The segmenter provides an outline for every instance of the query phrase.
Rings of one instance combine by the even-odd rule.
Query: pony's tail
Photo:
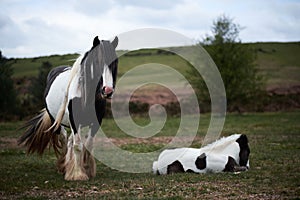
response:
[[[42,156],[49,143],[49,147],[51,147],[52,146],[54,150],[56,155],[60,155],[60,150],[62,147],[61,143],[60,145],[59,137],[60,129],[57,129],[56,132],[46,132],[46,129],[47,130],[51,127],[52,123],[51,119],[46,109],[43,109],[39,114],[30,120],[26,123],[24,125],[21,129],[26,129],[22,136],[19,138],[18,143],[19,145],[24,143],[24,144],[27,148],[27,152],[28,154],[37,153]]]

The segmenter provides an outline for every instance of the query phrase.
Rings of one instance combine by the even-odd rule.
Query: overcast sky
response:
[[[98,34],[101,39],[109,39],[124,32],[142,28],[162,28],[178,32],[194,40],[200,39],[210,32],[213,20],[222,14],[228,15],[244,28],[240,34],[240,39],[244,42],[271,41],[300,41],[300,0],[187,0],[67,0],[0,0],[0,49],[5,57],[28,57],[44,55],[71,53],[77,52],[81,53],[89,49],[94,36]]]

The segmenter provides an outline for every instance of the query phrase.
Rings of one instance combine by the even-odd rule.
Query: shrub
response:
[[[212,32],[212,36],[206,36],[202,44],[212,58],[219,70],[225,86],[228,110],[233,111],[240,111],[243,106],[250,103],[259,104],[257,97],[262,96],[261,94],[263,90],[263,80],[261,76],[259,76],[255,62],[256,56],[254,51],[248,47],[242,44],[238,37],[241,27],[237,24],[233,23],[233,20],[223,15],[213,22]],[[200,104],[207,105],[211,101],[205,83],[192,67],[188,74],[190,76],[191,82],[195,90],[197,91]]]
[[[0,119],[7,118],[9,114],[10,115],[14,113],[16,106],[16,94],[13,81],[11,77],[13,73],[13,69],[12,69],[11,65],[7,64],[7,59],[0,54],[0,94],[1,92],[0,99]]]

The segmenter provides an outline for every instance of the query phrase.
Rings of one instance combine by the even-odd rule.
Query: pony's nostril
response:
[[[104,87],[103,90],[105,94],[109,94],[113,92],[113,88],[109,87]]]
[[[102,95],[102,97],[110,99],[110,97],[111,99],[114,91],[114,89],[113,88],[104,86],[102,89],[102,93],[101,91]]]

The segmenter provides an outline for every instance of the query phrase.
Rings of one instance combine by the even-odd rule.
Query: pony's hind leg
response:
[[[83,148],[83,165],[86,171],[87,175],[91,178],[95,177],[96,175],[96,163],[93,154],[93,147],[94,137],[91,133],[91,127],[89,130],[88,136],[86,140],[85,144]]]
[[[61,127],[61,131],[60,133],[59,140],[62,150],[60,156],[57,161],[57,167],[59,172],[64,173],[65,173],[65,161],[68,148],[67,147],[68,138],[67,137],[67,133],[65,129],[63,128],[65,127]]]
[[[82,157],[83,145],[79,133],[75,134],[72,131],[72,134],[69,139],[68,142],[68,150],[66,155],[65,166],[65,180],[88,180],[88,177],[82,164],[83,156]],[[80,129],[79,127],[78,132]]]

